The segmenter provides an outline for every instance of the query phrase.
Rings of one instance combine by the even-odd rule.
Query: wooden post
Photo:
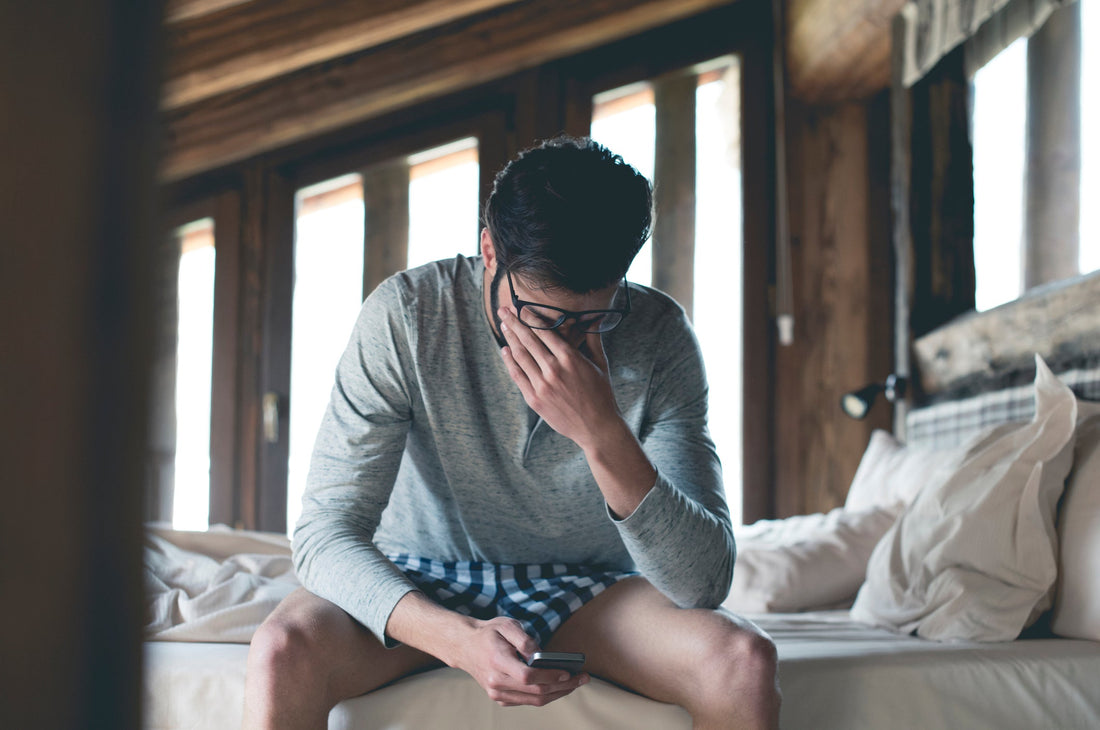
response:
[[[695,74],[677,74],[657,79],[653,84],[656,109],[654,191],[655,216],[653,240],[653,285],[675,298],[691,317],[693,294],[695,235],[695,176],[696,170],[695,115],[696,78]]]
[[[902,80],[906,30],[904,18],[896,16],[892,24],[892,49],[891,54],[892,80],[889,94],[890,116],[890,198],[893,226],[892,240],[894,257],[894,373],[905,378],[911,378],[910,351],[912,339],[910,319],[914,290],[913,242],[910,214],[912,130],[912,97]],[[899,439],[905,439],[908,400],[895,403],[893,429]]]
[[[388,162],[373,166],[362,172],[365,216],[364,237],[364,297],[370,294],[374,288],[388,277],[407,268],[410,218],[409,205],[409,193],[410,173],[407,158],[401,157]]]
[[[150,417],[146,463],[146,486],[143,520],[171,522],[173,515],[174,489],[174,472],[177,437],[177,415],[176,404],[178,357],[178,330],[179,310],[178,301],[181,242],[177,232],[169,232],[159,237],[155,246],[153,281],[153,290],[156,303],[154,310],[156,317],[152,376]]]
[[[1081,161],[1081,5],[1078,1],[1055,11],[1040,30],[1029,39],[1027,57],[1028,75],[1026,197],[1023,266],[1025,289],[1079,274],[1080,181]]]
[[[0,217],[4,227],[0,252],[0,329],[4,334],[0,364],[0,480],[6,501],[0,512],[0,593],[4,620],[0,624],[0,727],[13,729],[136,728],[140,727],[142,594],[141,577],[143,455],[146,449],[153,326],[151,292],[155,235],[158,63],[161,3],[112,0],[59,0],[49,3],[0,2]]]

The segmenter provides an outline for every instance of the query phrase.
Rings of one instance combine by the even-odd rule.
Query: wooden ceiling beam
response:
[[[164,23],[173,23],[204,15],[238,5],[254,1],[252,0],[166,0],[164,8]]]
[[[169,9],[176,21],[166,25],[165,80],[162,90],[161,109],[172,109],[299,70],[481,12],[518,2],[512,0],[261,0],[181,0]]]
[[[786,38],[787,72],[791,95],[806,102],[823,103],[865,98],[889,86],[891,70],[890,59],[892,19],[904,4],[905,0],[788,0],[786,11]]]
[[[732,4],[732,0],[532,0],[429,30],[320,65],[309,66],[286,76],[214,97],[165,113],[166,140],[160,177],[166,181],[177,180],[410,105],[508,76],[518,71],[604,44],[717,7]]]

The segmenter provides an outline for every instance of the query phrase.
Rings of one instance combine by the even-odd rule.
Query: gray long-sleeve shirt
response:
[[[735,549],[718,460],[706,427],[707,387],[699,347],[681,307],[661,292],[632,284],[632,312],[604,341],[616,401],[658,473],[656,482],[634,513],[620,521],[610,514],[580,448],[536,417],[507,373],[484,308],[482,259],[460,256],[400,273],[380,285],[366,300],[337,370],[332,397],[318,434],[292,549],[298,574],[305,588],[341,607],[389,645],[383,632],[394,606],[414,586],[383,554],[404,553],[446,561],[474,560],[501,563],[577,563],[617,570],[636,570],[681,607],[715,607],[726,597],[731,580]]]

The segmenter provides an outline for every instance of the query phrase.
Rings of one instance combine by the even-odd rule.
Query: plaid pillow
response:
[[[989,427],[1015,421],[1028,421],[1035,415],[1034,385],[1028,384],[989,392],[957,400],[944,402],[910,411],[906,419],[906,443],[913,446],[938,449],[955,447]],[[1100,400],[1100,364],[1087,368],[1068,370],[1057,375],[1082,400]]]

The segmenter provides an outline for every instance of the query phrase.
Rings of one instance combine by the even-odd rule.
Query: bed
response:
[[[906,442],[879,430],[872,435],[843,506],[828,513],[761,522],[741,528],[733,588],[723,608],[749,616],[778,644],[783,728],[1100,728],[1100,403],[1100,339],[1074,330],[1074,348],[1055,337],[1023,360],[1014,356],[937,388],[906,416]],[[146,579],[150,613],[145,647],[144,726],[152,730],[239,727],[249,637],[273,606],[296,586],[286,537],[218,528],[200,534],[150,527],[146,552]],[[339,705],[330,715],[329,728],[689,728],[691,719],[681,708],[652,701],[597,679],[547,708],[499,708],[472,679],[456,669],[440,669],[413,676]],[[946,343],[954,334],[950,326],[921,344],[931,353],[927,371],[960,348]],[[974,345],[974,322],[967,320],[964,340]],[[1048,307],[1044,330],[1058,330]],[[1095,275],[1082,284],[1091,292],[1100,282]],[[1085,313],[1095,321],[1095,304]]]

